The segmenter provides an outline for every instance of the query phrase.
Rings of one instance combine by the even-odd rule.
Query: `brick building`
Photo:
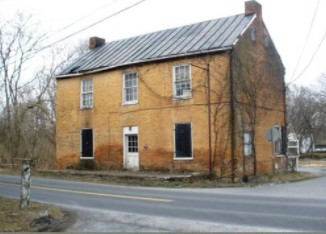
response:
[[[255,1],[249,1],[245,3],[245,13],[156,32],[112,42],[105,43],[104,39],[94,37],[90,39],[88,52],[61,72],[57,77],[57,130],[57,168],[75,167],[84,162],[95,162],[97,168],[105,170],[122,170],[201,171],[215,173],[219,176],[239,177],[252,174],[269,172],[282,167],[284,157],[282,153],[281,134],[276,140],[268,141],[265,135],[269,128],[281,129],[285,124],[284,67],[268,32],[263,22],[261,5]]]

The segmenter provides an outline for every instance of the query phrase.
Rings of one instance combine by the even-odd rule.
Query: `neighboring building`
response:
[[[326,152],[326,130],[325,126],[319,126],[319,127],[312,130],[313,143],[312,146],[312,152]]]
[[[238,177],[260,173],[270,172],[278,168],[283,168],[282,163],[284,157],[281,144],[269,142],[266,138],[266,131],[273,127],[280,128],[285,125],[284,68],[279,55],[263,22],[261,5],[255,1],[245,2],[245,13],[237,15],[147,34],[113,42],[105,43],[104,39],[90,38],[90,50],[64,70],[57,77],[57,130],[57,168],[77,167],[82,162],[95,161],[97,168],[105,170],[115,169],[177,171],[211,171],[220,176]]]

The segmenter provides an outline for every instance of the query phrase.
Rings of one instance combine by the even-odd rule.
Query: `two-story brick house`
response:
[[[262,19],[262,9],[260,4],[255,1],[245,2],[245,13],[156,32],[116,41],[105,43],[104,39],[90,38],[90,50],[64,70],[57,77],[57,130],[57,167],[61,169],[73,167],[86,160],[92,160],[102,170],[115,169],[178,171],[209,171],[221,176],[240,176],[248,174],[268,172],[281,167],[283,158],[281,148],[277,146],[277,141],[268,141],[265,136],[268,128],[285,126],[284,67]]]

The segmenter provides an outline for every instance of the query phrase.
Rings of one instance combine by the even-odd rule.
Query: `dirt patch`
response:
[[[72,213],[53,206],[32,202],[29,208],[25,210],[20,210],[19,205],[19,200],[15,199],[0,197],[0,232],[43,232],[47,231],[54,232],[58,232],[63,231],[70,226],[75,222],[75,218]]]

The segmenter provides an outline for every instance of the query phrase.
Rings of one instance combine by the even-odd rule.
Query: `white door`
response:
[[[138,143],[138,127],[129,127],[126,129],[124,129],[124,166],[126,169],[133,170],[139,170],[139,162]]]

